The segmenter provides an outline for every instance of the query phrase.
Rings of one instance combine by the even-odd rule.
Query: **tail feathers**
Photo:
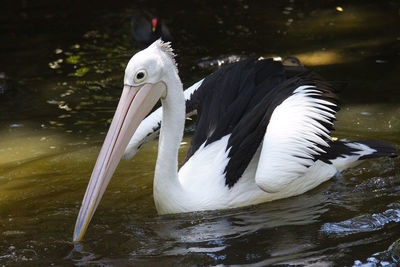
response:
[[[382,141],[376,140],[361,140],[355,142],[369,147],[371,149],[375,150],[375,152],[368,154],[363,155],[360,159],[361,160],[372,158],[383,157],[389,157],[393,158],[398,156],[397,153],[397,149],[393,146],[386,143]]]
[[[366,159],[382,157],[397,157],[397,149],[393,146],[386,143],[382,141],[374,140],[360,140],[358,141],[349,142],[345,141],[333,141],[329,143],[330,147],[328,148],[325,154],[320,155],[319,159],[327,163],[331,163],[340,171],[357,165]]]

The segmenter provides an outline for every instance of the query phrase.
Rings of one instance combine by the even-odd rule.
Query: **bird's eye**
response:
[[[139,83],[143,81],[143,79],[144,81],[147,75],[147,72],[144,70],[139,70],[135,75],[134,79],[135,83]]]

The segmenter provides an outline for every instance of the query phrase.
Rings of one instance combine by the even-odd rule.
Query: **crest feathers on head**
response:
[[[161,38],[157,40],[152,44],[154,45],[160,49],[162,51],[168,55],[173,62],[175,66],[176,68],[177,66],[177,62],[176,64],[175,58],[176,54],[173,51],[173,49],[171,45],[171,42],[165,42],[161,40]]]

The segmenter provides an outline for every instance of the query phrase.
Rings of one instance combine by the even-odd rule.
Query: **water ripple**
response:
[[[364,267],[385,266],[392,267],[399,266],[400,262],[400,239],[398,239],[386,250],[382,252],[375,253],[371,256],[366,259],[366,263],[359,260],[355,260],[353,266],[354,267]]]
[[[364,215],[353,218],[343,221],[335,223],[326,223],[321,227],[321,231],[329,235],[335,235],[344,236],[357,233],[375,231],[381,229],[389,223],[394,222],[400,222],[400,209],[396,208],[391,208],[381,213]]]

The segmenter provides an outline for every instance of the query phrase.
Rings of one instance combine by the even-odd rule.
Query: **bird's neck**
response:
[[[175,197],[180,194],[182,189],[178,177],[178,152],[183,135],[185,120],[185,101],[182,84],[177,74],[175,75],[171,75],[170,78],[165,81],[167,86],[167,96],[162,101],[162,108],[163,114],[159,140],[157,163],[156,164],[154,179],[154,198],[157,209],[159,213],[168,213],[169,206],[175,206],[177,205]]]

